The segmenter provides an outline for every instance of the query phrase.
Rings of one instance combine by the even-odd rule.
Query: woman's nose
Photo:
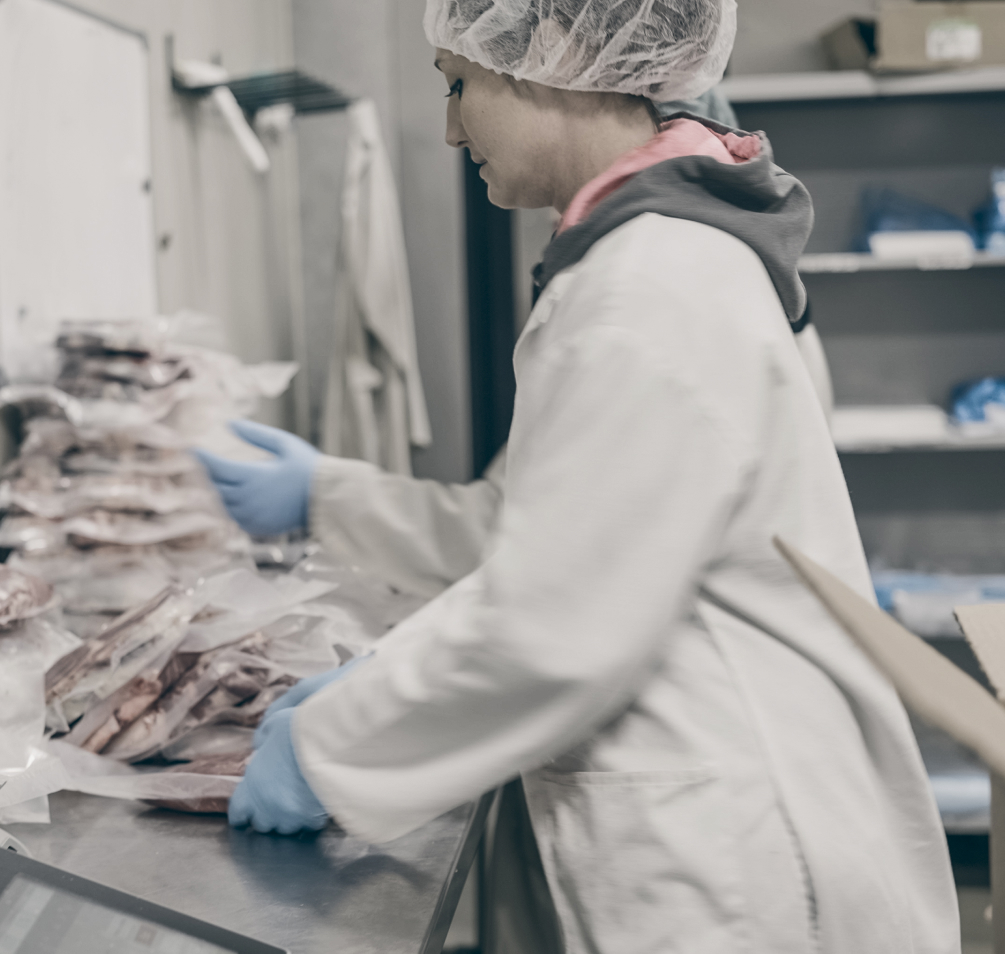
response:
[[[448,98],[447,111],[446,138],[447,144],[455,148],[463,148],[468,144],[464,127],[460,117],[460,106],[459,97],[455,95]]]

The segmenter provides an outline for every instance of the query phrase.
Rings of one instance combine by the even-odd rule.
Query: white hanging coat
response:
[[[335,279],[339,307],[321,427],[321,448],[327,453],[366,460],[396,473],[411,474],[410,447],[426,447],[432,439],[417,359],[411,293],[404,239],[393,175],[380,130],[379,116],[372,100],[361,100],[349,107],[350,134],[342,199],[342,230]]]
[[[300,764],[316,794],[345,829],[372,842],[391,839],[521,773],[533,826],[568,951],[574,954],[790,954],[949,954],[960,951],[956,901],[944,836],[908,720],[893,690],[794,576],[770,543],[779,534],[865,595],[872,590],[849,499],[819,402],[764,264],[746,244],[707,225],[645,213],[600,239],[583,259],[550,282],[516,348],[517,399],[504,476],[463,489],[406,481],[356,462],[323,460],[315,482],[312,526],[333,550],[391,570],[431,592],[462,577],[384,639],[373,661],[309,699],[294,715],[294,740]]]

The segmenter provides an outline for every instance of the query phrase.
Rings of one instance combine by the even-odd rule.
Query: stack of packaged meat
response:
[[[219,811],[250,756],[253,734],[268,706],[301,678],[332,669],[371,649],[376,640],[423,602],[353,568],[332,563],[310,541],[283,549],[267,574],[256,568],[251,541],[230,521],[190,448],[201,445],[233,457],[257,453],[228,432],[226,421],[253,413],[257,400],[284,392],[296,367],[279,362],[249,367],[223,351],[182,342],[172,319],[65,322],[56,343],[60,368],[52,383],[0,387],[0,404],[22,433],[19,455],[6,466],[0,486],[0,547],[12,551],[0,572],[0,660],[20,689],[25,730],[17,748],[6,754],[0,737],[0,776],[8,763],[13,781],[0,786],[0,817],[19,798],[64,788],[142,799],[191,811]],[[0,691],[0,724],[10,724],[9,705]],[[30,790],[26,764],[44,767]]]
[[[100,631],[117,615],[174,583],[188,584],[214,571],[250,563],[248,539],[227,517],[202,470],[187,449],[197,443],[217,442],[227,420],[253,412],[256,398],[282,393],[296,366],[277,363],[248,368],[231,355],[172,341],[173,323],[169,318],[127,321],[66,321],[56,343],[61,365],[54,385],[15,385],[0,389],[0,403],[14,407],[23,437],[19,456],[7,466],[0,489],[0,505],[7,512],[0,527],[0,547],[15,551],[8,563],[52,583],[61,597],[68,627],[86,639]]]
[[[268,578],[244,568],[212,576],[194,588],[168,587],[56,661],[44,676],[47,723],[59,743],[123,763],[186,763],[163,770],[172,773],[173,797],[151,799],[159,804],[189,811],[218,811],[226,802],[214,788],[221,776],[241,774],[251,752],[253,733],[268,707],[301,678],[330,670],[370,651],[379,636],[414,610],[420,602],[352,569],[333,565],[315,554],[289,573]],[[136,784],[150,786],[144,774]]]

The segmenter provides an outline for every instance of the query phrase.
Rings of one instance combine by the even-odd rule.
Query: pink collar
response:
[[[557,235],[586,219],[599,203],[623,185],[637,173],[651,166],[670,159],[696,155],[710,156],[720,162],[730,164],[745,162],[758,157],[761,151],[760,139],[755,136],[740,137],[732,133],[720,134],[696,120],[680,118],[663,125],[660,130],[649,142],[622,155],[604,172],[590,181],[577,192],[562,218]]]

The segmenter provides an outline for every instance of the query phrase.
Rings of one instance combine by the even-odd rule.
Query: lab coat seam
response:
[[[779,784],[777,768],[774,764],[774,759],[764,742],[765,730],[745,684],[736,671],[729,653],[725,650],[712,625],[706,625],[707,631],[731,677],[731,681],[751,722],[756,728],[756,736],[761,757],[774,794],[776,804],[795,855],[803,882],[808,921],[811,931],[810,941],[815,952],[822,952],[822,945],[816,889],[803,845],[791,816],[784,794]],[[765,626],[717,595],[708,586],[701,586],[697,596],[721,611],[777,639],[770,628]]]

